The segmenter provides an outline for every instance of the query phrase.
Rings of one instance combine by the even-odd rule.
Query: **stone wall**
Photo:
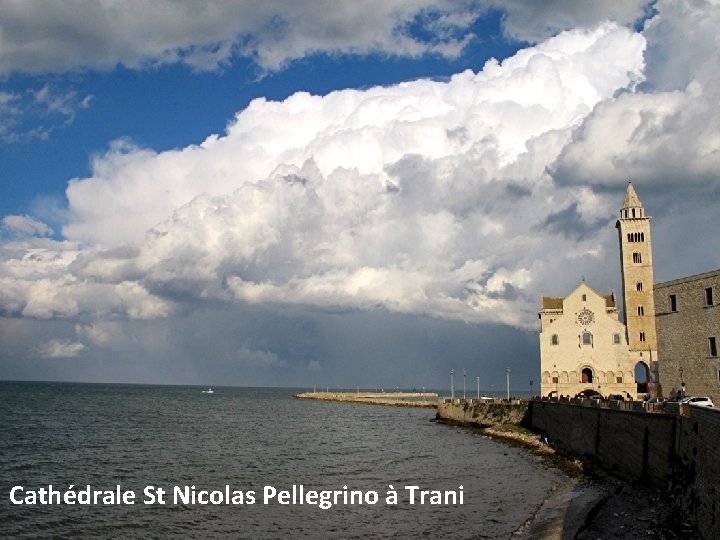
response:
[[[720,347],[720,270],[655,285],[656,323],[658,334],[658,355],[660,367],[660,378],[663,394],[668,396],[682,389],[681,383],[685,382],[687,395],[710,396],[716,404],[720,406],[720,357],[710,355],[709,337],[715,337],[718,350]],[[713,288],[713,304],[707,306],[705,288]],[[672,294],[675,300],[674,307],[669,299]]]
[[[438,401],[437,418],[470,425],[491,426],[507,423],[520,423],[543,435],[559,452],[593,462],[602,468],[627,479],[670,490],[686,514],[692,518],[705,538],[720,538],[720,409],[688,406],[671,403],[657,405],[638,402],[623,402],[583,400],[537,400],[530,402],[486,402],[475,400],[447,400]]]
[[[498,400],[494,401],[470,399],[466,400],[458,399],[445,399],[438,402],[438,408],[437,417],[444,420],[483,427],[488,427],[507,423],[520,424],[527,412],[527,402],[516,402],[512,404]]]
[[[529,422],[534,430],[546,434],[558,451],[592,460],[605,469],[631,480],[646,483],[669,490],[676,494],[685,512],[693,518],[699,529],[706,538],[720,538],[720,409],[685,406],[675,408],[680,414],[645,412],[641,407],[631,410],[609,409],[590,402],[580,405],[569,402],[532,401],[528,411]]]

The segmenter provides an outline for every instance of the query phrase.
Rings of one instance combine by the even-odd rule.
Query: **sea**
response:
[[[531,518],[545,500],[570,487],[570,480],[533,454],[466,429],[433,422],[435,410],[293,399],[299,389],[217,387],[212,394],[203,393],[201,387],[106,384],[0,382],[0,538],[155,538],[178,537],[277,539],[283,538],[508,538]],[[41,490],[58,492],[42,503]]]

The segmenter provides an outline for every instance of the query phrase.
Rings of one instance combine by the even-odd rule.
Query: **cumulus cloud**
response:
[[[612,0],[601,2],[579,2],[572,0],[546,0],[542,2],[523,0],[496,0],[491,3],[498,9],[505,11],[504,25],[506,33],[510,36],[523,41],[538,42],[569,28],[584,27],[591,27],[605,20],[611,20],[624,25],[630,25],[644,18],[651,3],[645,0]]]
[[[641,86],[645,91],[632,94],[625,93],[598,104],[573,135],[554,167],[554,177],[562,184],[593,185],[603,188],[624,184],[629,177],[640,182],[666,188],[679,183],[718,186],[720,165],[720,111],[717,106],[720,101],[720,42],[714,29],[720,24],[720,13],[715,2],[697,1],[657,2],[658,13],[648,21],[645,33],[648,40],[647,69],[648,78]]]
[[[563,0],[539,3],[531,0],[454,2],[449,0],[368,0],[340,3],[330,0],[307,3],[286,0],[207,2],[200,5],[193,1],[129,2],[67,0],[61,3],[4,2],[0,8],[0,74],[18,70],[35,73],[84,68],[112,68],[118,64],[133,68],[181,62],[198,69],[216,69],[236,55],[248,57],[264,69],[278,69],[295,59],[314,53],[384,54],[415,57],[425,54],[456,56],[470,40],[484,36],[474,36],[472,24],[491,9],[502,9],[507,34],[517,39],[532,42],[541,41],[563,30],[582,26],[591,27],[605,20],[612,20],[624,25],[642,19],[649,2],[645,0],[621,0],[586,4]]]
[[[175,302],[190,298],[307,304],[430,314],[437,317],[527,325],[533,320],[538,282],[544,279],[546,242],[567,232],[562,227],[580,227],[571,236],[579,242],[590,242],[609,199],[586,190],[556,190],[546,172],[577,127],[599,102],[610,98],[620,89],[633,89],[642,78],[644,40],[640,35],[612,23],[594,29],[569,31],[501,62],[489,61],[480,73],[463,72],[444,82],[421,80],[388,87],[338,91],[321,97],[299,92],[280,103],[257,99],[237,115],[224,136],[212,136],[199,145],[157,154],[120,140],[107,155],[95,157],[92,177],[71,181],[67,191],[71,216],[63,230],[67,244],[34,251],[36,275],[28,279],[22,253],[5,261],[4,272],[21,277],[4,303],[6,310],[34,317],[73,316],[83,313],[123,313],[136,318],[163,317],[173,312]],[[543,227],[551,214],[572,207],[572,221]]]
[[[33,218],[27,215],[7,215],[2,220],[2,228],[6,231],[13,235],[20,236],[50,236],[55,232],[44,223]]]
[[[645,81],[644,36],[609,22],[590,30],[567,31],[501,62],[489,61],[481,72],[461,72],[447,81],[420,80],[387,87],[337,91],[322,97],[300,92],[279,103],[258,99],[237,114],[223,135],[214,135],[195,146],[159,153],[119,140],[107,154],[95,156],[91,177],[70,181],[67,192],[70,215],[64,228],[65,243],[9,247],[0,272],[3,311],[39,318],[121,313],[136,318],[168,317],[189,300],[334,306],[530,327],[534,324],[538,295],[552,283],[554,294],[564,294],[582,276],[615,275],[606,263],[617,250],[611,225],[628,177],[637,181],[649,209],[660,186],[690,185],[705,183],[717,165],[715,122],[699,123],[703,115],[717,115],[712,58],[698,62],[691,82],[682,88],[651,91],[652,81]],[[678,15],[658,3],[658,14],[648,23],[651,29]],[[690,137],[697,128],[707,137]]]
[[[78,356],[86,347],[80,342],[74,342],[69,340],[57,339],[52,339],[37,346],[33,351],[36,355],[42,358],[52,359],[69,358]]]
[[[192,1],[129,2],[69,0],[61,3],[4,2],[0,8],[0,74],[17,70],[29,72],[54,72],[85,67],[112,68],[118,64],[133,68],[169,63],[181,62],[198,69],[214,69],[236,55],[248,56],[264,69],[278,69],[289,61],[315,52],[334,53],[374,53],[411,56],[433,53],[451,56],[458,54],[465,42],[473,36],[467,29],[484,8],[476,5],[439,0],[406,1],[392,0],[338,3],[331,0],[316,1],[311,4],[284,0],[213,2],[199,3]],[[412,25],[427,31],[424,39],[416,37],[409,30]]]
[[[150,293],[145,286],[135,280],[117,280],[113,282],[101,282],[97,280],[89,280],[72,272],[72,268],[83,252],[81,246],[72,242],[33,238],[0,244],[0,304],[4,313],[19,314],[24,316],[45,319],[56,317],[73,317],[86,313],[104,314],[121,313],[137,319],[144,319],[167,316],[174,311],[173,302]]]

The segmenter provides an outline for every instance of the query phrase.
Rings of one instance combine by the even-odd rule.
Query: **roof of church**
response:
[[[623,208],[642,207],[642,203],[641,203],[633,186],[631,182],[628,182],[628,186],[624,203]]]
[[[565,297],[550,297],[542,296],[542,310],[562,310]],[[605,300],[606,308],[616,308],[615,298],[613,293],[606,295],[601,295]]]
[[[542,310],[549,309],[563,309],[563,303],[564,297],[550,297],[542,296]]]

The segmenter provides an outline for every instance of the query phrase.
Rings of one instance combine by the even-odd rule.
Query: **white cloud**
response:
[[[55,232],[44,223],[33,218],[27,215],[22,216],[18,215],[7,215],[2,220],[2,228],[8,231],[12,234],[20,236],[50,236]]]
[[[468,71],[453,77],[449,82],[417,81],[391,87],[338,91],[322,97],[299,92],[283,102],[254,101],[236,117],[224,137],[211,137],[198,146],[158,154],[120,142],[109,153],[94,160],[92,178],[72,180],[66,193],[73,216],[62,232],[70,239],[110,244],[124,241],[139,242],[150,228],[202,193],[220,195],[258,185],[274,172],[276,177],[294,173],[311,159],[322,176],[361,173],[362,180],[345,179],[346,187],[323,186],[323,191],[342,207],[348,204],[372,204],[358,200],[382,189],[384,184],[398,182],[385,171],[412,154],[435,160],[448,159],[447,171],[456,167],[452,160],[479,161],[478,174],[491,179],[500,168],[515,163],[532,145],[537,150],[555,137],[554,133],[577,124],[598,101],[641,78],[643,39],[638,35],[608,24],[592,31],[571,31],[504,61],[501,65],[491,61],[478,75]],[[542,156],[536,167],[546,166],[551,156]],[[342,203],[349,194],[353,200]]]
[[[658,13],[648,22],[645,34],[648,40],[648,80],[642,86],[647,91],[634,94],[625,93],[599,104],[574,135],[555,167],[555,176],[561,183],[604,186],[624,184],[628,179],[657,185],[696,184],[718,184],[720,165],[720,110],[717,105],[720,101],[720,38],[715,30],[720,24],[720,11],[716,2],[697,1],[657,2]]]
[[[569,28],[584,27],[591,27],[605,20],[612,20],[620,24],[629,25],[642,19],[650,4],[647,0],[607,0],[600,2],[580,2],[573,0],[544,0],[540,2],[532,0],[492,0],[493,6],[506,12],[504,23],[506,33],[514,38],[531,42],[541,41]]]
[[[81,272],[75,272],[76,260],[84,251],[79,245],[71,242],[58,242],[46,239],[33,238],[26,240],[0,244],[0,308],[3,312],[44,319],[55,317],[73,317],[86,313],[104,314],[121,313],[137,319],[144,319],[167,316],[173,312],[173,303],[149,292],[143,284],[131,279],[119,279],[112,282],[86,279]]]
[[[276,354],[272,352],[252,349],[245,343],[235,354],[234,361],[245,367],[266,369],[279,368],[284,368],[288,366],[287,362],[278,358]]]
[[[67,358],[77,357],[86,347],[80,342],[73,342],[69,340],[57,339],[52,339],[37,346],[32,352],[42,358],[52,359]]]
[[[431,53],[455,56],[471,36],[467,28],[485,8],[442,0],[424,0],[409,2],[402,0],[370,0],[338,3],[332,0],[321,0],[310,3],[283,0],[216,2],[173,1],[117,3],[111,0],[88,2],[81,0],[67,0],[48,4],[28,2],[4,3],[0,8],[0,74],[18,70],[30,72],[54,72],[85,67],[112,68],[119,63],[132,68],[169,63],[182,62],[199,69],[214,69],[236,55],[249,56],[265,69],[277,69],[290,61],[315,52],[368,54],[372,52],[409,56]],[[408,28],[413,24],[423,27],[433,36],[421,40],[412,36]]]
[[[72,181],[67,192],[72,216],[63,231],[67,238],[100,246],[95,250],[82,252],[70,266],[72,281],[61,285],[63,294],[90,286],[95,299],[104,297],[105,311],[123,310],[135,318],[168,314],[163,295],[373,308],[475,321],[488,320],[524,325],[531,321],[547,238],[580,224],[583,236],[597,228],[599,196],[554,190],[546,172],[579,122],[602,100],[642,79],[643,38],[625,29],[606,23],[592,31],[570,31],[499,63],[490,61],[481,73],[464,72],[446,82],[418,81],[388,87],[340,91],[322,97],[299,93],[280,103],[257,100],[237,115],[224,137],[212,137],[197,146],[158,154],[120,142],[106,155],[95,158],[92,178]],[[38,301],[28,302],[23,311],[37,317],[61,313],[58,303],[82,310],[50,293],[53,283],[43,283]],[[555,221],[553,230],[538,231],[547,214],[571,207],[577,211]],[[122,292],[125,298],[143,298],[144,311],[118,304]]]
[[[14,245],[0,266],[3,311],[39,318],[90,314],[151,318],[171,315],[188,300],[214,300],[376,309],[477,322],[499,322],[528,328],[535,324],[539,292],[564,295],[584,274],[600,290],[615,283],[613,219],[627,178],[634,178],[649,209],[661,184],[672,199],[689,186],[705,184],[716,165],[717,122],[700,120],[717,117],[715,73],[700,61],[690,86],[653,92],[644,80],[644,36],[612,24],[603,24],[594,29],[569,31],[498,63],[491,60],[480,73],[463,72],[444,82],[419,80],[389,87],[339,91],[320,97],[300,92],[279,103],[259,99],[237,114],[224,136],[212,136],[197,146],[160,153],[119,142],[108,154],[95,157],[91,178],[72,180],[67,191],[70,210],[65,243]],[[715,215],[708,198],[698,197],[702,211]],[[656,17],[672,17],[661,9]]]
[[[79,324],[75,324],[75,332],[78,337],[83,338],[101,347],[107,346],[113,342],[121,341],[123,335],[123,331],[121,326],[118,322],[110,321],[100,321],[85,325]]]
[[[78,110],[88,108],[93,96],[79,97],[76,91],[56,87],[46,83],[38,88],[28,88],[22,91],[10,92],[0,92],[0,141],[7,143],[25,142],[36,139],[42,140],[47,139],[54,130],[71,124],[74,120]],[[0,34],[0,43],[2,38]]]

